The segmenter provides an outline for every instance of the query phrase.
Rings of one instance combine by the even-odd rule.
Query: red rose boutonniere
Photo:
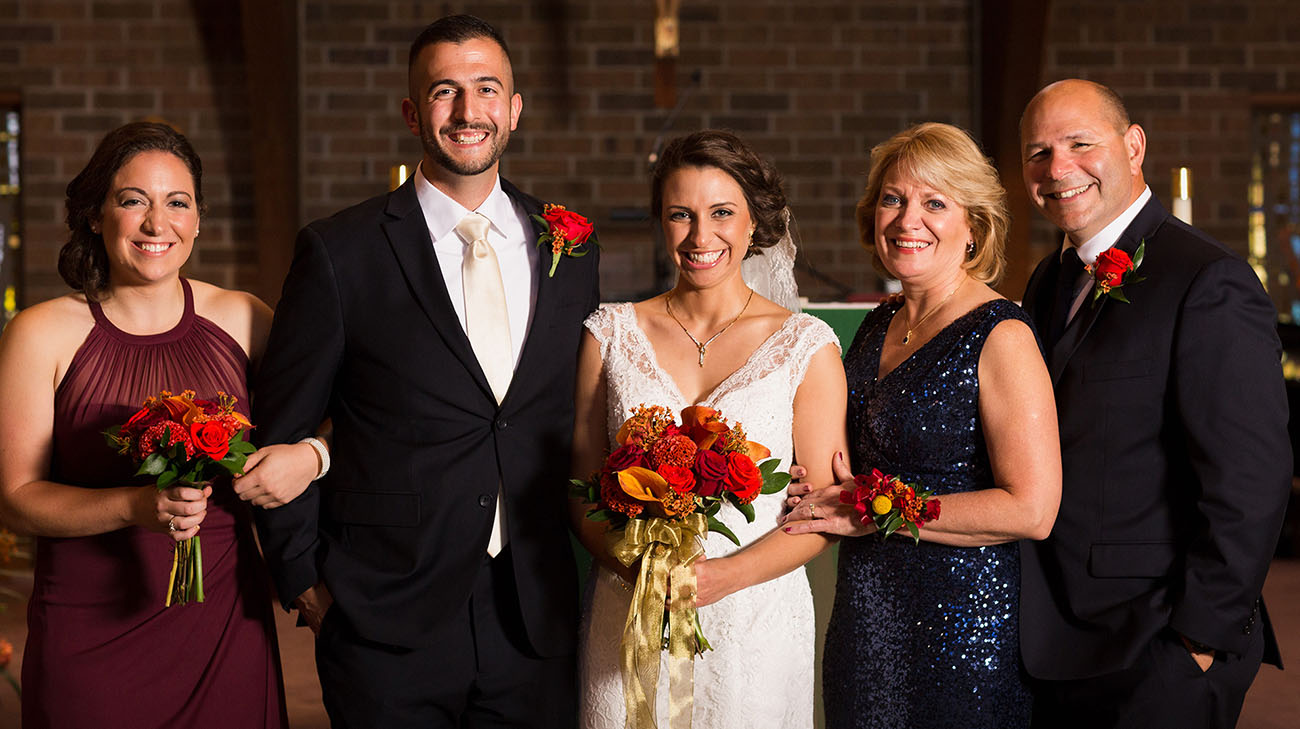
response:
[[[585,244],[598,245],[594,233],[594,226],[590,220],[584,216],[565,209],[563,205],[545,204],[542,215],[530,216],[541,232],[537,241],[538,247],[550,245],[552,260],[548,276],[553,277],[561,256],[580,257],[586,255],[589,251]]]
[[[1143,261],[1145,243],[1143,239],[1132,258],[1123,250],[1113,247],[1101,253],[1092,266],[1086,269],[1094,279],[1093,304],[1104,295],[1126,303],[1130,303],[1122,291],[1122,286],[1143,281],[1145,277],[1137,276],[1137,270]]]

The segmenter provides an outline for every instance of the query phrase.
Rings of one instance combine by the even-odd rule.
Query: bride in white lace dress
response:
[[[661,225],[670,257],[679,268],[679,281],[670,292],[642,302],[605,307],[591,315],[579,360],[574,472],[584,477],[598,470],[619,427],[636,404],[663,405],[676,412],[695,403],[719,409],[729,421],[742,423],[750,440],[765,444],[787,469],[795,453],[809,468],[808,481],[829,483],[832,454],[844,448],[845,379],[835,333],[819,319],[792,311],[756,294],[741,276],[741,261],[755,250],[769,247],[767,260],[784,258],[787,269],[777,278],[791,282],[785,297],[793,300],[792,253],[779,175],[732,134],[707,130],[672,141],[660,158],[652,186],[652,213]],[[777,528],[783,496],[775,493],[757,498],[753,524],[729,504],[717,515],[740,539],[743,549],[719,534],[709,534],[696,571],[701,624],[714,649],[695,659],[693,727],[813,727],[815,633],[812,597],[804,571],[794,569],[826,548],[827,540],[786,534]],[[595,560],[585,599],[580,652],[580,722],[586,729],[623,729],[626,715],[618,652],[636,573],[609,557],[604,523],[583,518],[589,506],[573,501],[574,526]],[[661,666],[656,715],[662,727],[668,725],[667,669]]]

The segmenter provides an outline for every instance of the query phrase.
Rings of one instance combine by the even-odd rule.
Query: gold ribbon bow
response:
[[[703,552],[700,541],[707,532],[707,521],[703,514],[691,514],[681,520],[633,519],[628,522],[622,539],[612,547],[612,556],[629,566],[640,558],[641,564],[621,643],[621,660],[628,729],[656,729],[655,702],[659,671],[659,653],[665,646],[669,653],[669,729],[690,729],[693,706],[693,659],[696,652],[697,615],[694,605],[696,582],[692,564]],[[673,594],[668,604],[668,638],[663,640],[663,614],[670,584]]]

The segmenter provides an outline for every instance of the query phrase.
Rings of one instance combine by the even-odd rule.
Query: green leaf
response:
[[[1131,303],[1124,295],[1121,289],[1117,288],[1112,288],[1109,293],[1110,297],[1124,303]]]
[[[1144,259],[1145,245],[1145,239],[1142,239],[1138,247],[1132,260],[1132,270],[1137,269],[1142,263]]]
[[[589,512],[586,516],[587,519],[598,522],[605,521],[609,521],[611,518],[611,511],[607,509],[599,509]]]
[[[763,484],[761,491],[762,494],[770,494],[782,492],[787,488],[792,479],[790,474],[782,472],[764,475]]]
[[[913,537],[915,542],[919,544],[919,531],[918,527],[914,524],[910,522],[906,524],[908,530]]]
[[[245,457],[254,453],[257,449],[257,447],[248,441],[241,440],[231,441],[229,452],[241,455]]]
[[[177,480],[177,473],[173,470],[168,470],[161,473],[158,477],[156,483],[157,488],[160,490],[166,489]]]
[[[741,544],[739,540],[733,532],[720,521],[715,518],[711,517],[707,520],[709,531],[719,533],[726,537],[738,546]]]
[[[714,501],[705,509],[704,514],[709,517],[715,516],[720,510],[722,505],[720,501]]]
[[[149,455],[141,464],[136,475],[152,475],[156,476],[162,473],[167,465],[167,458],[161,453],[156,452]]]
[[[752,523],[755,518],[755,511],[752,503],[744,503],[734,502],[735,507],[745,516],[747,523]]]

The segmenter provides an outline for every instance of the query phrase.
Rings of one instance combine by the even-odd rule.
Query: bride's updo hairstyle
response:
[[[671,140],[666,146],[654,167],[651,183],[651,214],[657,225],[662,216],[664,183],[670,174],[683,167],[713,167],[725,172],[736,182],[743,192],[755,229],[745,257],[761,253],[761,249],[776,245],[786,233],[786,219],[783,212],[787,204],[781,176],[773,166],[760,157],[735,134],[719,130],[703,130]]]
[[[104,239],[92,227],[100,220],[102,207],[109,194],[113,178],[120,169],[136,155],[148,151],[162,151],[174,155],[184,163],[192,175],[197,210],[201,216],[205,210],[201,186],[202,170],[200,159],[187,139],[167,124],[152,122],[133,122],[110,131],[100,142],[86,165],[66,187],[66,222],[71,235],[59,252],[58,272],[68,285],[91,300],[99,300],[110,285],[109,264]]]
[[[901,132],[873,148],[865,192],[855,208],[861,246],[872,254],[873,266],[884,276],[894,278],[883,265],[875,246],[875,214],[885,176],[895,168],[919,182],[934,189],[964,208],[972,235],[973,250],[968,251],[964,265],[970,276],[981,282],[996,284],[1005,269],[1005,245],[1010,223],[1005,190],[991,161],[985,157],[973,139],[964,131],[954,126],[941,123],[922,123]]]

